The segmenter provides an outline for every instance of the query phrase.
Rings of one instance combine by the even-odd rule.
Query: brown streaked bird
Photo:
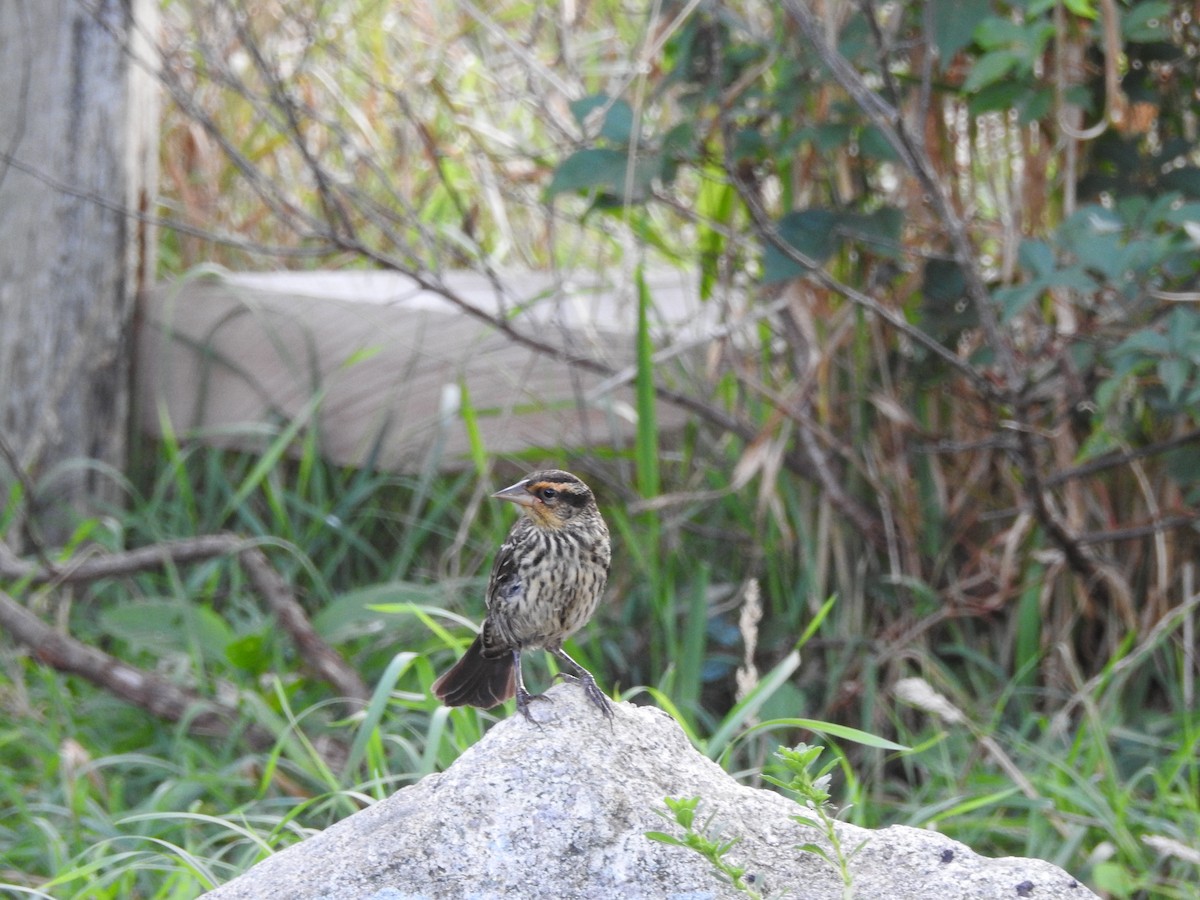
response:
[[[590,489],[581,479],[563,470],[542,470],[491,496],[518,504],[523,514],[510,530],[493,563],[486,595],[487,614],[479,635],[459,661],[433,683],[432,693],[448,706],[494,707],[515,695],[518,709],[529,720],[528,702],[541,698],[526,691],[521,670],[521,655],[524,650],[544,649],[563,662],[571,671],[560,676],[581,685],[589,699],[611,718],[612,707],[591,674],[562,650],[563,642],[590,619],[604,591],[611,561],[610,535]]]

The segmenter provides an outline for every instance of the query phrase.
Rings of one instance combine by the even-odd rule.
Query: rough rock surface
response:
[[[842,900],[842,877],[828,861],[796,847],[809,841],[828,846],[818,833],[793,821],[798,805],[777,793],[743,786],[692,748],[676,722],[658,709],[621,704],[611,725],[574,685],[560,685],[532,709],[542,727],[514,717],[500,723],[444,773],[432,775],[307,840],[271,856],[240,877],[205,895],[210,900],[327,900],[449,900],[453,898],[550,898],[576,900],[685,898],[693,900],[739,896],[697,853],[646,839],[647,830],[677,831],[674,825],[655,814],[665,796],[700,796],[701,819],[715,813],[714,826],[723,836],[742,838],[727,857],[755,874],[755,887],[767,897]],[[1096,895],[1054,865],[1037,859],[988,859],[939,834],[898,825],[875,832],[842,824],[837,833],[845,849],[866,842],[852,860],[853,896],[859,900],[1006,898],[1090,900]]]

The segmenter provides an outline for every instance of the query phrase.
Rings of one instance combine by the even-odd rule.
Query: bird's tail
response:
[[[433,683],[432,693],[447,706],[473,706],[483,708],[491,708],[513,697],[515,693],[514,659],[509,651],[494,657],[483,654],[482,637],[477,637],[460,660]]]

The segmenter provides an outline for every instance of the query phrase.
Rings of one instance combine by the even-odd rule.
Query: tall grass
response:
[[[480,616],[484,569],[510,521],[510,511],[468,501],[479,490],[476,473],[422,479],[338,469],[315,457],[315,442],[293,437],[298,459],[281,453],[264,473],[262,458],[168,439],[152,465],[131,486],[129,511],[84,529],[95,539],[115,523],[127,544],[220,528],[273,537],[273,556],[307,597],[319,629],[344,650],[376,691],[361,712],[349,715],[303,673],[230,561],[95,587],[70,619],[76,635],[103,639],[129,660],[190,670],[213,690],[237,688],[246,717],[279,736],[267,754],[195,740],[83,685],[9,653],[4,670],[5,724],[0,730],[1,879],[53,897],[182,897],[228,877],[267,853],[449,764],[481,736],[494,714],[437,707],[427,691],[435,675],[462,650]],[[1200,733],[1193,719],[1178,715],[1185,677],[1179,618],[1148,641],[1133,642],[1102,678],[1071,684],[1053,704],[1039,699],[1023,669],[1008,674],[965,643],[913,658],[918,670],[962,711],[956,723],[902,709],[887,694],[887,671],[846,662],[870,656],[857,609],[834,597],[812,613],[783,606],[797,631],[760,635],[762,671],[745,696],[735,700],[728,685],[745,637],[735,625],[745,561],[721,535],[688,531],[692,521],[734,534],[754,515],[755,496],[746,490],[659,519],[661,548],[652,565],[671,591],[675,630],[645,626],[664,614],[646,576],[640,518],[611,496],[603,498],[618,543],[611,599],[576,642],[604,685],[674,711],[698,746],[743,776],[754,777],[775,746],[817,729],[843,759],[834,799],[854,800],[845,816],[867,826],[897,821],[938,828],[986,852],[1047,857],[1116,896],[1185,897],[1197,871],[1185,858],[1164,856],[1170,840],[1186,848],[1200,825]],[[213,624],[186,640],[132,629],[120,609],[165,614],[171,604]],[[979,744],[985,734],[1028,778],[1032,791],[1023,793]],[[792,555],[768,552],[764,584],[791,582]],[[894,737],[915,750],[904,753],[843,729],[835,721]],[[661,491],[693,484],[669,463],[660,467]],[[848,684],[862,692],[858,716],[841,713]],[[334,764],[318,748],[332,737],[346,748]],[[1172,696],[1157,697],[1163,665],[1174,673]],[[584,461],[560,460],[583,472]]]

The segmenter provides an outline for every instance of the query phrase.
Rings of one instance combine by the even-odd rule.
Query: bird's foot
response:
[[[529,704],[535,700],[545,700],[549,703],[550,699],[543,694],[531,694],[522,688],[517,690],[515,695],[517,710],[530,722],[541,727],[541,723],[537,722],[532,716],[529,711]]]
[[[607,697],[597,684],[593,676],[589,674],[585,676],[568,676],[571,680],[583,687],[585,694],[592,703],[598,707],[605,716],[611,722],[614,716],[612,701]]]
[[[583,670],[583,674],[577,675],[559,671],[552,677],[556,680],[560,679],[566,683],[577,684],[583,687],[585,694],[592,703],[597,706],[606,717],[611,721],[614,715],[611,701],[599,687],[591,674]]]

